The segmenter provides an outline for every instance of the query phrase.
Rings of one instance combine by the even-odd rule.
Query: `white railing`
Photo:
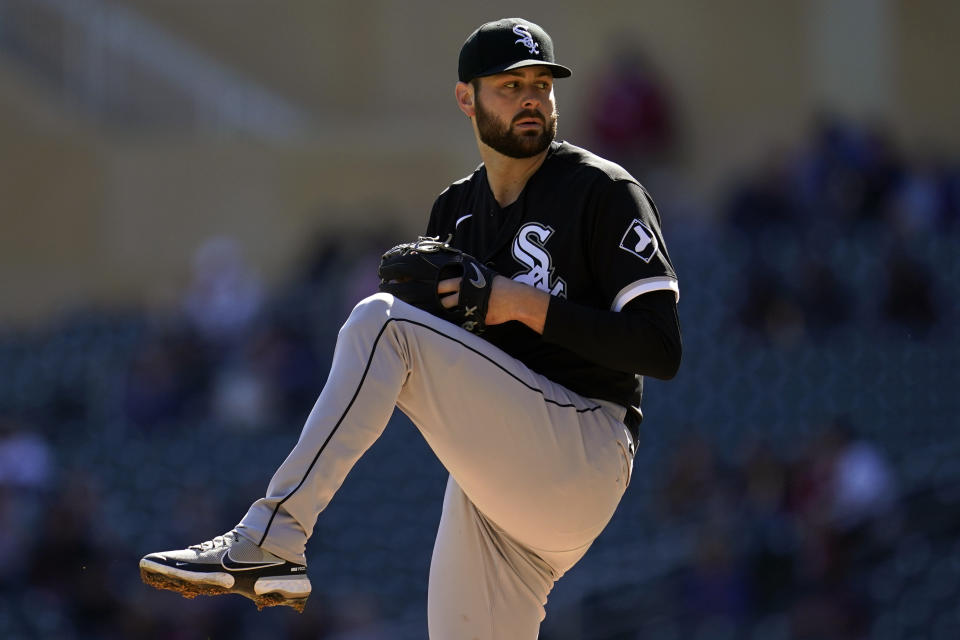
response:
[[[91,112],[104,121],[133,122],[140,126],[172,124],[210,131],[236,131],[264,138],[289,138],[303,131],[311,121],[308,113],[263,86],[211,58],[196,47],[163,30],[135,11],[101,0],[0,0],[0,51],[25,58],[61,85],[65,98]]]

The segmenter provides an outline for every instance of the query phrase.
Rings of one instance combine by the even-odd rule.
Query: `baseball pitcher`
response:
[[[450,474],[430,568],[428,605],[429,635],[435,640],[520,640],[537,638],[551,586],[579,561],[609,521],[629,483],[640,435],[642,376],[670,379],[680,366],[681,339],[676,307],[680,289],[661,230],[659,213],[645,189],[622,167],[556,138],[557,116],[554,82],[572,72],[556,62],[551,38],[539,25],[513,17],[484,24],[467,38],[460,52],[455,101],[472,126],[483,164],[437,196],[423,238],[386,251],[380,265],[381,291],[357,304],[339,333],[328,380],[305,423],[300,438],[259,498],[230,532],[186,549],[148,554],[139,563],[145,583],[186,595],[237,593],[253,599],[258,606],[287,605],[302,610],[311,590],[304,550],[317,521],[355,463],[381,434],[396,406],[410,418]]]

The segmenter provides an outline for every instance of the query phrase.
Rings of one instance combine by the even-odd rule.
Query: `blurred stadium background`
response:
[[[485,20],[520,14],[545,26],[575,76],[557,84],[561,137],[619,160],[650,188],[662,212],[669,248],[681,279],[685,362],[674,382],[649,381],[643,445],[629,492],[609,528],[552,594],[541,637],[548,640],[960,638],[960,464],[959,399],[960,83],[955,82],[960,4],[946,0],[785,0],[483,3],[206,0],[0,0],[0,633],[1,638],[214,638],[417,639],[426,637],[425,580],[446,475],[407,420],[399,413],[318,523],[308,554],[315,592],[304,614],[255,608],[241,597],[187,600],[141,586],[135,563],[146,552],[199,542],[232,527],[286,454],[324,380],[337,329],[354,301],[375,289],[375,263],[381,250],[422,230],[433,196],[478,163],[472,138],[452,99],[457,52],[466,34]]]

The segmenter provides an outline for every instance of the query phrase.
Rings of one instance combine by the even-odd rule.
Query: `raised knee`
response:
[[[383,323],[384,320],[390,316],[390,311],[396,301],[393,295],[386,293],[376,293],[362,300],[354,307],[349,316],[345,325],[374,323],[378,325]]]

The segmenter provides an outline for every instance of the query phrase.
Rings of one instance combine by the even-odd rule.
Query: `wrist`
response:
[[[497,276],[493,286],[500,291],[503,304],[503,320],[514,320],[522,323],[538,333],[542,334],[551,295],[532,286],[517,282],[504,276]]]

